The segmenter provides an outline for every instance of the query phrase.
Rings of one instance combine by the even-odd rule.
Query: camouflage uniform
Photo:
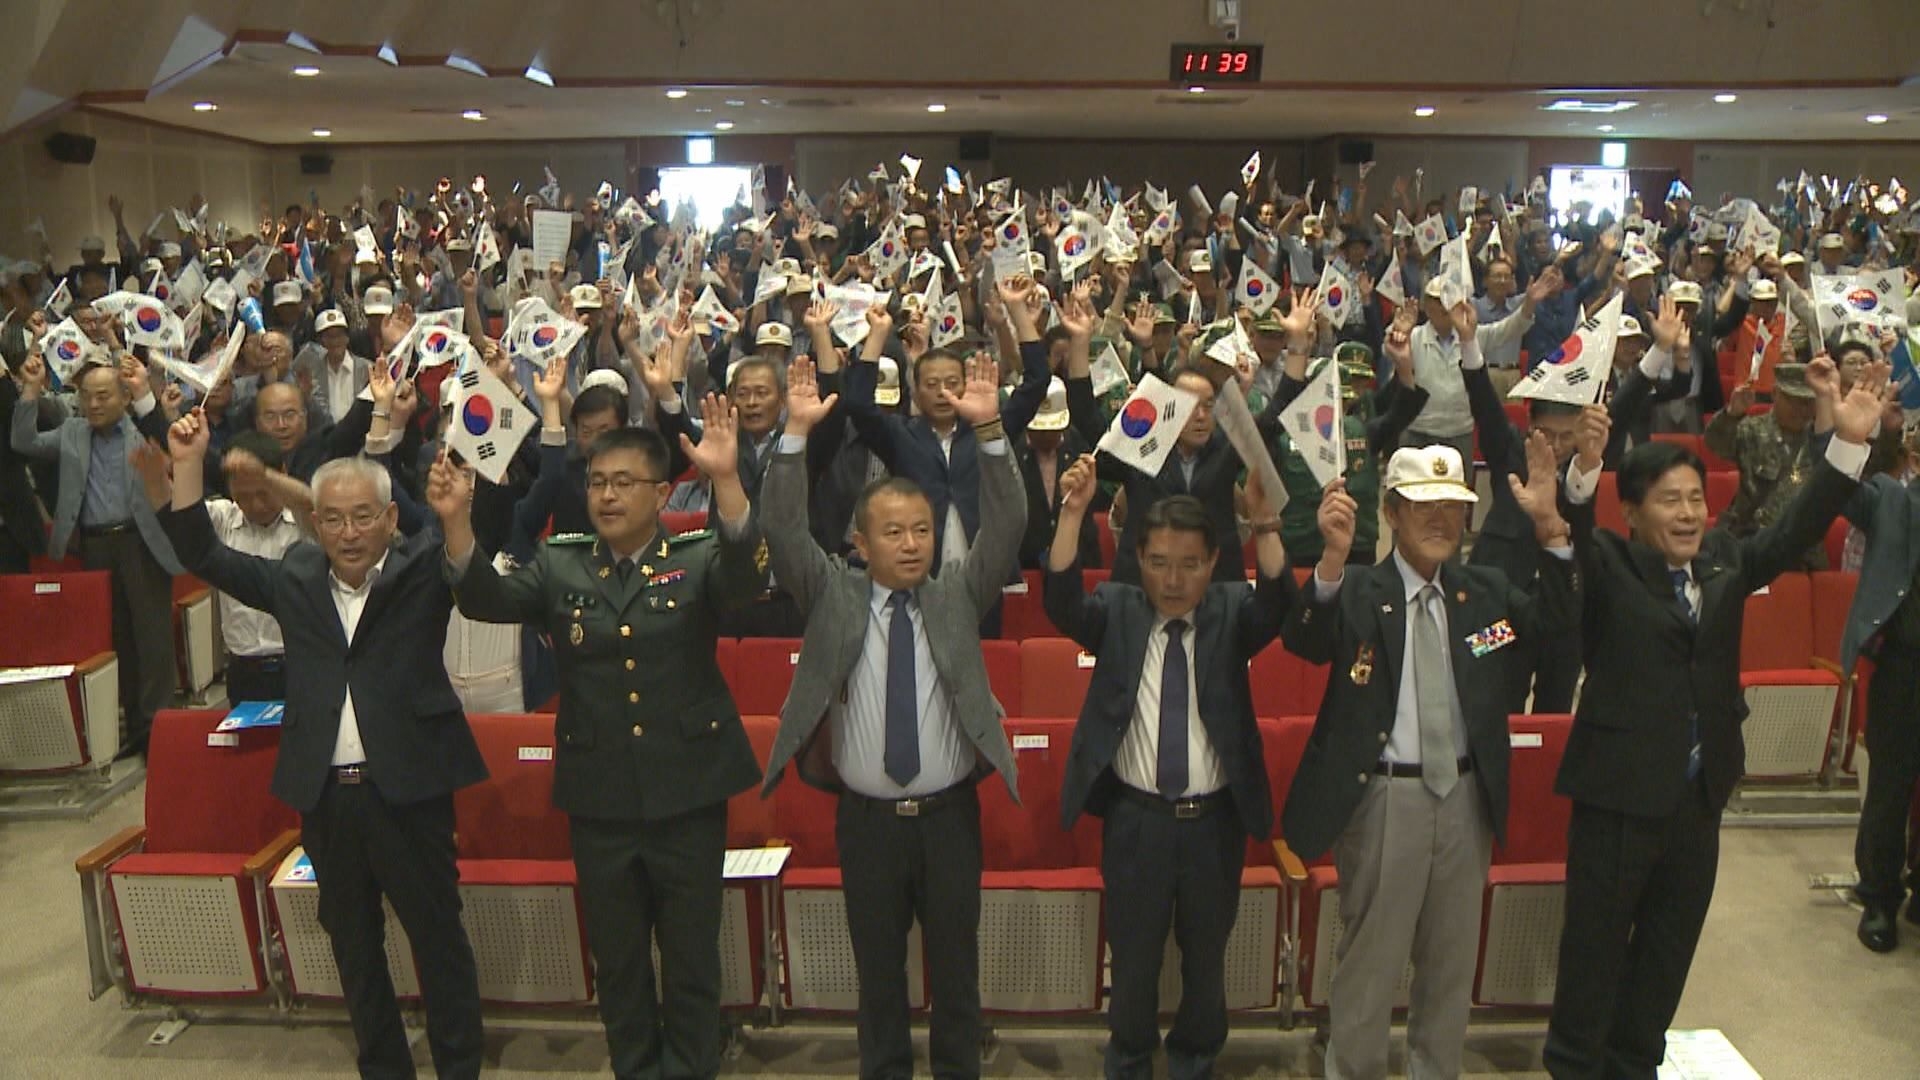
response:
[[[1731,410],[1721,410],[1705,429],[1705,444],[1711,452],[1735,463],[1739,471],[1739,488],[1730,507],[1720,517],[1718,524],[1738,536],[1747,537],[1774,523],[1810,477],[1816,464],[1811,426],[1794,436],[1782,430],[1771,413],[1744,417],[1735,416]],[[1812,392],[1805,382],[1805,365],[1780,363],[1775,370],[1776,394],[1811,399]],[[1826,569],[1824,545],[1814,546],[1803,562],[1803,569]]]

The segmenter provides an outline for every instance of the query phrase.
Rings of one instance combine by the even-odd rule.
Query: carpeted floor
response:
[[[1920,930],[1903,924],[1908,938],[1893,956],[1871,956],[1854,941],[1855,912],[1830,894],[1808,891],[1808,874],[1849,870],[1852,834],[1846,830],[1732,829],[1725,831],[1718,892],[1676,1028],[1719,1028],[1767,1080],[1920,1076],[1920,1031],[1911,1018],[1920,980]],[[163,1010],[125,1010],[115,995],[89,1003],[74,857],[110,832],[141,819],[138,792],[89,821],[0,825],[0,1076],[15,1078],[179,1077],[188,1080],[353,1075],[351,1035],[339,1010],[313,1009],[286,1023],[262,1011],[207,1011],[168,1047],[145,1045]],[[548,1077],[603,1075],[606,1058],[597,1022],[585,1013],[489,1015],[488,1060],[501,1076]],[[854,1076],[857,1048],[849,1025],[803,1023],[772,1030],[748,1030],[742,1054],[727,1063],[725,1074],[768,1077]],[[1103,1034],[1097,1026],[1008,1026],[986,1072],[1003,1077],[1096,1077]],[[1271,1017],[1254,1017],[1236,1026],[1220,1071],[1231,1078],[1319,1076],[1321,1059],[1310,1029],[1280,1031]],[[1468,1070],[1472,1075],[1538,1076],[1543,1021],[1475,1025],[1468,1042]],[[429,1074],[424,1043],[416,1055]]]

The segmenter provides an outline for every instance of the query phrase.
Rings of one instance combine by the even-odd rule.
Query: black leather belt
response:
[[[846,797],[872,808],[882,809],[899,817],[920,817],[945,808],[970,786],[962,784],[929,795],[900,799],[874,798],[849,790],[844,793]]]
[[[1374,770],[1377,775],[1406,779],[1418,779],[1423,777],[1422,765],[1418,764],[1391,763],[1381,760]],[[1457,761],[1458,774],[1464,776],[1474,771],[1471,758],[1463,757]]]
[[[1123,798],[1157,812],[1167,813],[1178,820],[1189,820],[1204,817],[1223,805],[1230,797],[1228,790],[1224,789],[1201,796],[1172,800],[1120,784],[1120,793]]]
[[[115,535],[127,532],[135,528],[131,520],[105,525],[82,525],[79,530],[82,538],[95,538]]]
[[[259,656],[229,655],[228,660],[229,667],[237,667],[265,673],[279,672],[284,668],[285,654],[269,654]]]
[[[342,785],[358,785],[364,783],[364,763],[345,765],[333,766],[333,776],[336,782]]]

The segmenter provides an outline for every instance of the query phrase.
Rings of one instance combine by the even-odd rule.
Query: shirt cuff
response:
[[[1870,454],[1870,444],[1863,443],[1857,444],[1846,441],[1836,436],[1829,440],[1826,455],[1827,462],[1840,472],[1857,481],[1861,477]]]
[[[1572,560],[1574,552],[1572,546],[1568,545],[1562,545],[1558,546],[1548,547],[1544,549],[1547,553],[1558,559],[1568,562]]]
[[[1341,577],[1331,582],[1326,582],[1319,578],[1316,570],[1312,577],[1314,588],[1315,601],[1321,603],[1327,602],[1337,595],[1344,583],[1344,568]]]
[[[1005,436],[979,443],[980,452],[997,457],[1006,455],[1009,451],[1009,444]]]
[[[554,428],[543,426],[540,433],[540,445],[547,447],[565,447],[567,443],[567,431],[564,427]]]
[[[1639,370],[1650,381],[1656,382],[1674,373],[1674,363],[1672,355],[1666,348],[1654,344],[1643,356],[1639,364]]]
[[[1596,493],[1604,465],[1584,474],[1580,468],[1577,455],[1568,465],[1565,478],[1565,491],[1568,501],[1575,505],[1584,505],[1592,501]]]
[[[783,432],[778,438],[776,445],[776,453],[784,454],[801,452],[806,448],[807,442],[805,437],[789,434]]]
[[[657,405],[664,412],[678,414],[683,410],[684,400],[676,394],[675,398],[658,400]]]
[[[752,518],[751,509],[746,512],[737,521],[729,519],[717,513],[714,514],[714,520],[717,525],[720,536],[726,541],[738,541],[744,538],[748,533]]]
[[[1485,366],[1485,359],[1476,337],[1472,335],[1462,335],[1460,342],[1460,368],[1465,371],[1479,370]]]
[[[377,438],[370,436],[364,440],[363,452],[370,457],[375,457],[391,453],[397,446],[404,432],[396,429],[390,429],[386,435]]]
[[[477,547],[477,543],[469,547],[466,553],[457,559],[447,555],[444,560],[451,574],[453,580],[457,581],[463,577],[471,563]]]
[[[131,403],[135,416],[143,418],[152,412],[157,405],[156,397],[148,390]]]

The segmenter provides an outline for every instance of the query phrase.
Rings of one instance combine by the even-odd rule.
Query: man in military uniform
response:
[[[1774,370],[1773,406],[1767,414],[1747,416],[1754,402],[1753,385],[1744,382],[1735,388],[1725,409],[1716,414],[1705,430],[1705,445],[1713,453],[1738,465],[1740,486],[1731,505],[1720,517],[1719,524],[1737,537],[1748,538],[1774,522],[1806,482],[1820,458],[1813,452],[1811,435],[1815,409],[1815,394],[1807,379],[1807,364],[1778,364]],[[1824,547],[1817,544],[1805,555],[1801,569],[1826,569]]]
[[[590,452],[586,488],[594,535],[558,538],[541,545],[531,564],[503,578],[474,543],[468,507],[471,480],[443,457],[432,469],[427,499],[442,520],[456,601],[470,619],[541,625],[555,642],[561,686],[553,799],[570,817],[571,841],[613,1069],[618,1077],[712,1077],[719,1067],[719,934],[728,797],[755,785],[761,772],[714,656],[720,612],[749,602],[765,588],[767,556],[738,473],[737,420],[723,397],[707,397],[702,442],[681,447],[712,484],[717,529],[667,538],[660,529],[658,513],[669,492],[667,447],[657,432],[620,428],[601,437]],[[657,1007],[650,944],[656,935],[662,951],[663,1000]]]

